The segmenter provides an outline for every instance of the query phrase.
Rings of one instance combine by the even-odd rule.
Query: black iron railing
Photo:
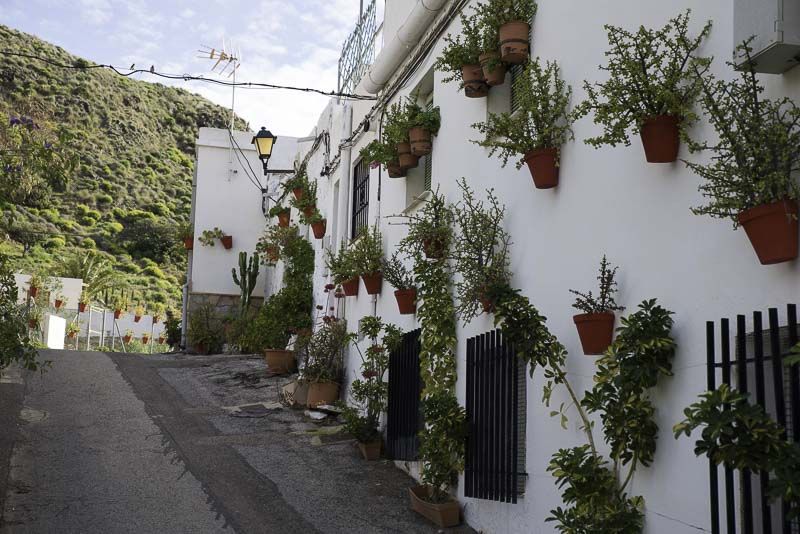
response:
[[[422,420],[420,406],[421,383],[419,354],[420,350],[420,329],[404,334],[400,346],[390,354],[389,370],[386,448],[389,457],[396,460],[417,460],[419,443],[418,435]]]

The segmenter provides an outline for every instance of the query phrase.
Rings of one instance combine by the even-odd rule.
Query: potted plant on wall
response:
[[[293,225],[287,227],[273,226],[268,227],[260,238],[256,245],[255,250],[260,256],[266,265],[273,265],[280,259],[281,251],[294,240],[299,238],[297,226]]]
[[[134,309],[134,322],[136,323],[140,322],[141,318],[145,315],[146,312],[144,306],[140,304],[138,304]]]
[[[477,10],[481,26],[496,30],[499,43],[499,53],[501,61],[512,64],[521,64],[527,61],[530,48],[530,25],[537,11],[537,6],[534,0],[489,0],[488,2],[478,5]]]
[[[615,311],[623,311],[624,307],[617,305],[614,298],[617,288],[616,275],[617,267],[610,267],[605,254],[601,261],[597,279],[599,283],[599,293],[596,298],[591,291],[584,293],[571,289],[570,292],[577,296],[573,307],[584,313],[574,315],[573,319],[578,331],[584,354],[589,355],[603,354],[612,343],[614,329]]]
[[[485,136],[483,140],[476,143],[490,149],[489,156],[499,152],[504,167],[510,158],[522,157],[516,163],[518,170],[523,163],[527,164],[536,187],[540,189],[552,188],[558,185],[559,174],[560,148],[567,140],[574,138],[571,127],[577,113],[568,109],[572,89],[561,79],[557,63],[548,61],[544,67],[537,57],[514,82],[520,108],[514,113],[489,114],[486,122],[472,125]]]
[[[387,109],[385,115],[385,122],[383,128],[387,142],[394,144],[398,158],[398,162],[402,171],[404,172],[417,166],[420,158],[411,152],[411,145],[409,141],[409,121],[408,108],[399,102],[396,102]]]
[[[406,109],[408,132],[411,153],[415,156],[424,156],[430,154],[432,150],[431,136],[437,134],[440,127],[440,114],[438,106],[430,109],[426,109],[410,99],[409,99],[406,105]]]
[[[146,333],[143,333],[141,337],[142,344],[147,345],[149,344],[150,339],[150,335]]]
[[[359,153],[360,158],[370,163],[372,169],[382,164],[387,170],[389,177],[394,178],[404,177],[405,173],[399,162],[399,156],[395,145],[385,141],[375,139],[363,147]]]
[[[184,223],[179,225],[178,232],[178,236],[180,240],[182,240],[185,250],[192,250],[193,248],[194,235],[193,232],[193,226],[189,223]]]
[[[381,233],[376,223],[371,229],[365,227],[360,231],[359,236],[354,246],[353,255],[357,271],[364,283],[366,290],[369,295],[375,295],[381,292],[383,276],[381,271],[383,256],[383,246]]]
[[[354,335],[347,332],[346,322],[341,319],[332,318],[323,322],[313,335],[307,338],[300,338],[299,349],[304,359],[301,374],[301,380],[308,384],[307,405],[312,408],[322,405],[329,405],[334,403],[338,397],[339,387],[342,378],[343,362],[343,351],[353,339]]]
[[[216,227],[212,230],[204,230],[201,234],[199,240],[203,246],[214,247],[216,239],[220,241],[225,249],[232,249],[232,236],[225,234],[220,228]]]
[[[488,86],[492,87],[504,84],[507,71],[507,65],[501,59],[499,39],[499,27],[496,25],[491,17],[486,16],[488,4],[478,4],[475,9],[478,18],[477,23],[480,34],[481,52],[478,58],[482,71],[483,76]]]
[[[337,285],[341,285],[346,296],[357,296],[359,288],[359,275],[353,251],[348,248],[346,240],[343,240],[335,254],[330,251],[326,251],[326,265],[333,279],[333,283]]]
[[[354,379],[350,386],[353,406],[342,405],[342,416],[345,422],[345,430],[356,438],[363,457],[367,461],[379,459],[382,443],[382,435],[380,429],[380,419],[387,406],[388,396],[388,384],[383,380],[388,368],[390,352],[399,344],[403,332],[394,325],[383,323],[379,317],[367,316],[360,321],[360,334],[370,341],[370,346],[363,352],[357,346],[362,362],[359,378]],[[381,342],[377,341],[383,332]]]
[[[304,192],[300,199],[294,198],[290,200],[291,205],[294,207],[306,217],[311,217],[317,209],[317,187],[316,183],[310,183],[304,190]]]
[[[73,339],[77,337],[80,332],[80,325],[75,319],[68,324],[66,331],[67,336],[69,339]]]
[[[406,249],[411,255],[421,252],[428,259],[442,259],[450,248],[453,236],[452,231],[452,225],[454,218],[453,211],[437,188],[423,204],[421,209],[415,214],[394,216],[405,220],[408,227],[408,234],[401,242],[401,247]]]
[[[791,98],[769,99],[760,96],[764,89],[756,77],[750,58],[751,47],[747,41],[736,49],[749,67],[741,71],[739,80],[723,81],[710,77],[703,85],[702,103],[711,123],[718,133],[719,140],[712,144],[705,142],[692,142],[689,147],[694,151],[709,151],[714,155],[705,163],[685,163],[706,182],[699,189],[709,201],[707,205],[693,209],[694,214],[731,219],[735,228],[742,225],[762,265],[775,264],[795,259],[798,255],[798,201],[800,190],[795,172],[800,163],[800,109]]]
[[[283,206],[278,204],[269,209],[268,215],[271,217],[278,217],[278,225],[281,227],[288,227],[290,223],[291,207]]]
[[[310,185],[307,173],[307,165],[300,165],[293,176],[289,179],[285,181],[283,185],[284,191],[288,192],[291,191],[294,196],[295,200],[301,200],[309,186]]]
[[[79,297],[78,308],[79,313],[85,313],[87,306],[90,306],[91,298],[88,292],[88,290],[84,289]]]
[[[39,274],[34,272],[30,276],[28,283],[29,288],[28,292],[30,297],[34,300],[38,295],[40,289],[45,287],[45,279]]]
[[[112,308],[115,310],[113,315],[115,320],[119,320],[122,315],[123,311],[127,306],[127,303],[123,297],[119,295],[112,296]]]
[[[688,33],[689,13],[672,18],[662,29],[654,30],[641,26],[635,34],[617,26],[605,25],[611,47],[606,53],[608,65],[599,68],[609,73],[608,81],[594,84],[584,82],[587,98],[581,107],[582,113],[594,112],[594,121],[605,129],[602,135],[585,140],[595,148],[605,144],[613,146],[621,143],[630,146],[629,132],[640,133],[647,161],[653,163],[668,163],[677,160],[680,137],[686,138],[685,131],[698,118],[694,111],[694,104],[701,90],[702,78],[710,65],[712,59],[697,57],[695,53],[712,28],[709,21],[695,38]]]
[[[326,230],[326,219],[322,217],[321,213],[316,209],[310,217],[306,217],[303,213],[300,217],[300,221],[302,224],[311,225],[315,239],[321,239],[325,236]]]
[[[399,310],[401,315],[414,314],[416,310],[416,304],[417,292],[411,270],[399,259],[399,251],[396,251],[392,254],[391,259],[384,259],[382,267],[383,276],[395,289],[395,295]]]
[[[64,304],[64,298],[63,294],[59,293],[55,293],[54,298],[54,306],[55,310],[59,310]]]
[[[28,321],[28,325],[30,329],[37,329],[39,326],[43,317],[43,312],[38,306],[34,304],[28,311],[27,315]]]
[[[128,344],[132,341],[134,334],[133,330],[129,329],[127,329],[123,337],[123,343]]]
[[[433,68],[448,73],[442,81],[446,83],[459,80],[467,98],[481,98],[488,95],[489,89],[479,60],[482,44],[478,18],[473,9],[473,14],[468,15],[462,12],[460,16],[462,29],[462,34],[454,37],[449,33],[444,39],[445,45]]]

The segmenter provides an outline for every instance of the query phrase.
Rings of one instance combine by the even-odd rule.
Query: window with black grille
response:
[[[516,112],[519,107],[519,94],[514,88],[516,80],[521,76],[524,71],[524,65],[519,64],[515,64],[510,67],[511,80],[510,91],[510,109],[511,113]]]
[[[370,167],[368,161],[361,159],[356,165],[354,169],[353,186],[352,211],[351,224],[351,238],[357,238],[361,229],[368,225],[369,200],[369,189]]]
[[[421,388],[420,365],[419,357],[420,349],[420,329],[403,334],[400,346],[390,354],[389,365],[386,450],[389,457],[396,460],[417,460],[419,443],[418,435],[422,422],[420,402]]]
[[[511,344],[505,342],[500,329],[467,339],[467,377],[466,410],[469,428],[466,446],[465,471],[465,496],[469,497],[513,503],[524,492],[525,478],[526,404],[526,381],[525,364],[517,355]]]

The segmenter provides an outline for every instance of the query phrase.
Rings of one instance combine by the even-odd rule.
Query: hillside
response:
[[[79,163],[64,192],[56,192],[44,199],[0,203],[0,234],[4,237],[0,250],[15,257],[14,267],[28,271],[34,269],[45,275],[59,275],[61,259],[95,250],[112,262],[120,277],[114,288],[135,294],[133,300],[177,305],[186,267],[186,252],[178,246],[177,229],[189,219],[195,142],[198,127],[225,127],[229,111],[187,91],[158,84],[129,79],[103,69],[79,70],[57,68],[36,60],[0,55],[0,114],[3,121],[31,110],[71,137],[70,143],[79,156]],[[42,56],[70,65],[83,60],[35,37],[0,25],[2,49]],[[237,129],[247,126],[237,118]]]

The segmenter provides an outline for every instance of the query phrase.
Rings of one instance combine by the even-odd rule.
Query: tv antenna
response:
[[[216,48],[204,45],[197,51],[201,54],[197,57],[214,61],[210,71],[222,76],[232,79],[233,83],[232,88],[231,111],[230,122],[229,128],[233,131],[235,114],[234,115],[236,80],[237,72],[241,64],[241,53],[239,47],[234,47],[232,43],[223,39],[221,48]]]

